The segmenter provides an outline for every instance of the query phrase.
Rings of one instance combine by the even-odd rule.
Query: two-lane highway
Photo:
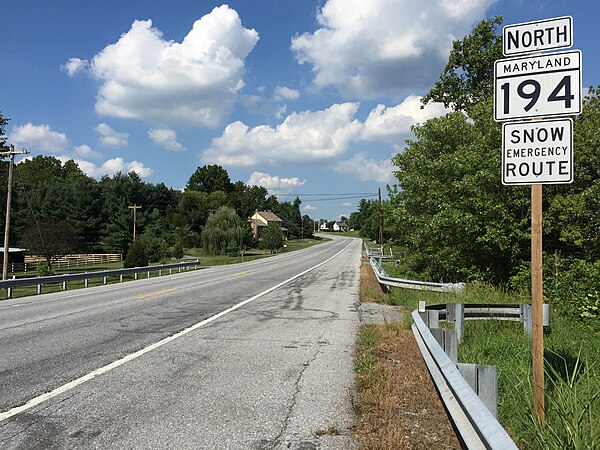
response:
[[[337,239],[300,251],[238,265],[222,266],[160,278],[0,302],[0,448],[347,448],[353,444],[347,432],[351,419],[352,356],[354,335],[358,320],[356,310],[360,244],[359,240]]]

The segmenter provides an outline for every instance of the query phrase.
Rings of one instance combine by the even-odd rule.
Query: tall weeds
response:
[[[551,364],[546,364],[545,371],[546,376],[545,399],[546,420],[543,424],[540,419],[532,414],[529,415],[532,433],[526,441],[530,449],[563,450],[570,449],[579,450],[600,448],[600,389],[598,382],[597,364],[590,365],[582,359],[580,353],[574,362],[570,362],[560,354],[550,352],[549,356],[553,356],[552,360],[560,362],[556,367]]]

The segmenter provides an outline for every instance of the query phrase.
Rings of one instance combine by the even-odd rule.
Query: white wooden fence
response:
[[[124,256],[120,253],[101,253],[99,254],[73,254],[60,257],[53,262],[52,267],[57,270],[64,269],[76,268],[115,262],[121,262]],[[37,272],[41,266],[46,266],[46,259],[41,256],[31,255],[33,256],[25,256],[25,263],[13,263],[9,264],[9,271],[11,274],[20,273]]]

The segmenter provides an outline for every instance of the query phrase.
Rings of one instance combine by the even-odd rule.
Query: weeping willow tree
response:
[[[243,248],[246,231],[239,217],[234,209],[224,205],[215,212],[210,214],[205,227],[201,235],[202,246],[207,254],[212,255],[236,254]]]

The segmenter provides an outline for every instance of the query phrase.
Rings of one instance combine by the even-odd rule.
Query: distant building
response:
[[[283,220],[271,211],[257,211],[247,220],[250,222],[254,239],[260,239],[261,231],[267,228],[270,222],[276,223],[282,230],[286,234],[287,230],[283,226]]]
[[[348,231],[349,227],[345,222],[335,222],[333,225],[333,231],[339,232],[343,232]]]
[[[26,249],[18,248],[10,248],[9,246],[8,261],[9,264],[23,264],[25,261],[25,255]],[[0,264],[3,264],[4,258],[4,247],[0,247]]]
[[[323,231],[328,231],[329,229],[326,222],[322,224],[321,223],[320,230]]]

